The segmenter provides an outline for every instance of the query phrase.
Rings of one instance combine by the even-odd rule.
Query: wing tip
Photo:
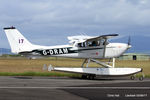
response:
[[[9,27],[2,28],[5,30],[12,29],[17,29],[13,26]]]
[[[104,36],[119,36],[119,34],[108,34],[106,35],[101,35]]]

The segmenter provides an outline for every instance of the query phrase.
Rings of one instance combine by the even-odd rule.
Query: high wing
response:
[[[119,35],[117,34],[109,34],[107,35],[103,35],[91,38],[87,39],[86,41],[98,40],[103,39],[108,39]]]
[[[99,47],[103,48],[103,56],[105,59],[106,44],[107,46],[108,42],[107,40],[110,38],[114,38],[112,37],[118,36],[118,34],[108,34],[108,35],[94,36],[87,36],[83,35],[79,36],[72,36],[67,38],[71,41],[68,42],[73,44],[72,45],[76,46],[74,47],[85,48],[89,48],[94,47],[94,48],[99,46]]]
[[[76,43],[80,43],[90,41],[98,40],[103,39],[107,39],[112,38],[116,36],[118,36],[118,34],[108,34],[108,35],[94,36],[83,36],[85,35],[79,36],[72,36],[68,37],[68,40],[70,40],[69,44],[70,43],[74,43],[72,44]]]

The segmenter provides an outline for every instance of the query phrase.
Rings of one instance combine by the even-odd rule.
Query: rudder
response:
[[[8,40],[11,48],[11,52],[13,53],[17,53],[18,55],[19,52],[30,51],[32,50],[32,46],[33,46],[19,31],[14,27],[6,27],[8,28],[4,28],[4,33],[5,31]]]

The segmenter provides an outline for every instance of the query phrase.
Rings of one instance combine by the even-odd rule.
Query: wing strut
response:
[[[107,64],[104,62],[103,62],[93,59],[90,60],[98,64],[103,66],[104,67],[108,68],[112,68],[112,66]]]
[[[106,48],[107,38],[105,38],[104,45],[103,57],[104,59],[105,57]]]
[[[87,64],[86,64],[86,69],[90,63],[91,61],[103,66],[103,67],[105,67],[105,68],[114,68],[115,67],[115,58],[113,59],[113,65],[112,66],[105,63],[105,62],[102,62],[94,59],[90,59],[90,58],[89,59],[85,59],[84,62],[82,63],[82,66],[81,66],[82,69],[84,67],[84,65],[87,62]],[[88,62],[87,61],[88,61]]]
[[[85,63],[86,63],[87,59],[86,58],[82,64],[81,68],[83,68]]]
[[[83,68],[85,63],[87,62],[86,66],[87,68],[91,60],[90,58],[88,59],[87,60],[86,58],[82,64],[81,68]],[[88,62],[86,61],[88,60]]]

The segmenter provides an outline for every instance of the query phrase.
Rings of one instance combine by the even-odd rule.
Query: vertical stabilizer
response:
[[[17,53],[27,51],[31,51],[33,46],[19,31],[14,27],[6,27],[8,28],[4,28],[4,33],[5,31],[8,40],[11,48],[11,52],[13,53]]]

